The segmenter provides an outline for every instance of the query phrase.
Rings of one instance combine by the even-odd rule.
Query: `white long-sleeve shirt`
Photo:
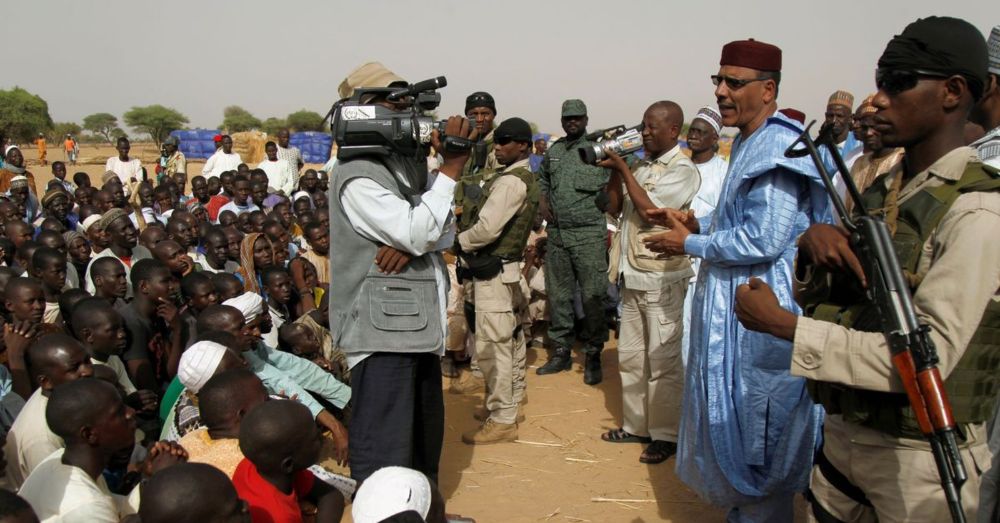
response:
[[[272,192],[280,191],[287,196],[291,196],[294,192],[297,179],[297,171],[288,160],[280,159],[272,161],[266,159],[256,166],[266,172],[268,179],[268,189]]]
[[[211,177],[218,177],[224,172],[232,170],[236,170],[238,166],[242,163],[242,159],[239,154],[234,153],[226,154],[221,147],[207,160],[201,174],[207,179]]]
[[[384,244],[416,256],[447,249],[454,244],[455,234],[453,208],[455,181],[448,177],[431,175],[428,179],[428,189],[421,195],[420,202],[414,206],[371,179],[358,178],[348,182],[341,192],[340,202],[355,231],[367,239]],[[435,269],[435,279],[440,307],[440,318],[443,332],[447,329],[447,294],[450,286],[442,257],[432,256],[431,261]],[[372,353],[349,353],[347,357],[349,367],[353,367]],[[443,342],[437,354],[444,355]],[[442,333],[442,340],[447,339],[446,332]]]

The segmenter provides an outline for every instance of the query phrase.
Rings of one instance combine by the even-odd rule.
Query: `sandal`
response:
[[[617,429],[612,429],[601,435],[603,441],[615,443],[649,443],[652,441],[650,437],[639,436],[628,433],[622,427]]]
[[[647,447],[640,456],[639,461],[646,464],[658,464],[667,460],[677,452],[677,443],[660,440],[655,440]]]

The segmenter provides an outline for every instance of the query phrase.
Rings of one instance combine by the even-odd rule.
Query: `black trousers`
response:
[[[352,415],[349,427],[349,460],[352,478],[360,483],[380,468],[387,466],[402,466],[420,471],[437,483],[444,431],[444,408],[439,355],[432,353],[417,354],[380,352],[370,356],[354,367],[351,372],[352,397],[351,401]]]

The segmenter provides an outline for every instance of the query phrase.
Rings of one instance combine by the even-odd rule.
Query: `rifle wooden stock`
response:
[[[836,146],[829,128],[823,126],[814,142],[809,134],[813,121],[784,154],[789,157],[811,156],[845,228],[851,232],[851,243],[868,280],[867,298],[878,306],[884,336],[888,344],[893,365],[900,378],[920,430],[929,443],[938,469],[942,487],[953,521],[961,523],[966,522],[959,492],[967,477],[958,447],[956,426],[943,381],[937,366],[939,360],[927,326],[918,322],[908,287],[894,249],[887,226],[881,219],[869,216],[860,195]],[[858,218],[850,216],[820,155],[817,143],[828,149],[836,167],[840,171]]]

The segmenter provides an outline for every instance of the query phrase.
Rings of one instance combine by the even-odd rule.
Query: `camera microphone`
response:
[[[416,95],[422,92],[434,90],[447,86],[447,79],[443,76],[438,77],[429,79],[418,82],[414,84],[410,84],[407,88],[395,91],[388,95],[387,99],[390,101],[397,101],[402,98]]]

